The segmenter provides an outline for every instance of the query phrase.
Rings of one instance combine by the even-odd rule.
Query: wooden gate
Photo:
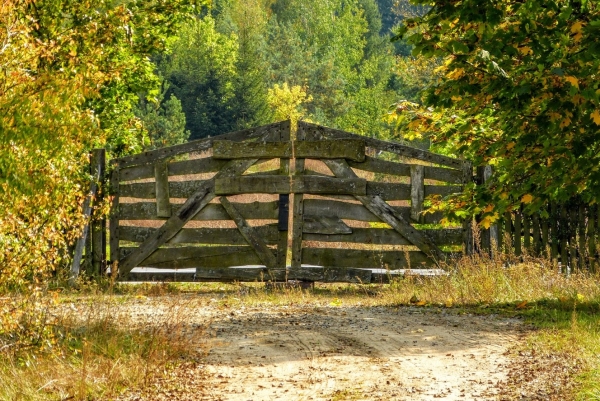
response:
[[[316,281],[369,281],[401,270],[433,267],[450,252],[460,250],[467,237],[464,228],[440,228],[438,215],[422,213],[426,196],[434,194],[445,195],[462,190],[462,185],[472,176],[469,163],[425,151],[300,122],[294,142],[290,138],[290,123],[287,121],[113,160],[111,186],[114,199],[110,223],[110,256],[112,269],[123,279],[160,279],[210,281],[281,281],[289,279]]]

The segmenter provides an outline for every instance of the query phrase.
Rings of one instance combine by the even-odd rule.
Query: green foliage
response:
[[[362,1],[316,2],[311,0],[297,1],[279,0],[272,5],[274,14],[269,27],[269,56],[271,83],[287,82],[292,86],[308,87],[307,92],[314,99],[305,105],[309,118],[318,123],[369,135],[382,135],[387,131],[380,118],[394,97],[387,87],[390,75],[392,49],[379,34],[381,27],[380,17],[373,1]]]
[[[144,148],[149,149],[153,149],[180,144],[186,142],[190,135],[189,131],[185,130],[186,119],[182,109],[181,102],[172,93],[168,100],[164,102],[164,93],[161,93],[154,101],[141,100],[136,114],[141,120],[148,134],[150,144]]]
[[[455,152],[474,161],[475,165],[492,164],[496,171],[495,179],[486,187],[473,188],[472,196],[465,195],[459,204],[473,212],[485,208],[490,217],[523,203],[528,211],[536,210],[549,199],[562,201],[578,195],[588,201],[594,200],[600,190],[600,85],[597,77],[600,66],[600,41],[600,8],[595,1],[543,0],[492,2],[470,1],[434,1],[432,10],[423,17],[405,20],[397,35],[414,46],[414,55],[445,60],[439,71],[443,76],[442,81],[426,90],[424,99],[426,106],[435,108],[433,114],[420,119],[430,129],[434,129],[434,137],[437,142],[456,144]],[[420,0],[416,4],[430,4]]]
[[[85,172],[89,162],[87,154],[92,147],[107,146],[114,155],[141,149],[143,129],[133,114],[138,92],[156,90],[157,80],[148,61],[151,52],[163,50],[168,36],[172,34],[177,24],[193,7],[187,2],[171,0],[158,3],[136,0],[124,3],[101,0],[5,0],[0,5],[0,113],[0,292],[19,291],[24,293],[24,307],[19,306],[20,299],[4,305],[0,319],[0,341],[10,337],[11,329],[19,327],[22,318],[37,320],[40,306],[36,292],[46,286],[48,278],[58,268],[68,265],[71,247],[83,226],[81,206],[92,179]]]

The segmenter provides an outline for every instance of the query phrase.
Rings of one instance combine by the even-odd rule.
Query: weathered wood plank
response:
[[[361,162],[365,160],[365,141],[362,139],[347,139],[343,141],[331,140],[303,141],[294,141],[294,147],[295,157],[300,158],[325,159],[349,159],[357,162]]]
[[[408,164],[383,160],[366,156],[364,162],[357,162],[348,160],[348,164],[353,168],[376,173],[398,176],[410,176],[410,168],[413,164]],[[424,178],[427,179],[455,184],[462,184],[463,176],[461,170],[439,167],[423,166],[424,172]]]
[[[210,247],[195,247],[161,248],[157,249],[148,257],[140,262],[138,266],[147,267],[176,269],[187,268],[212,267],[223,267],[253,265],[260,265],[261,261],[251,246],[212,246]],[[126,258],[134,253],[138,248],[123,247],[121,250],[121,255]]]
[[[558,227],[558,222],[557,207],[555,202],[551,202],[550,207],[550,224],[551,242],[552,240],[551,247],[551,260],[558,260],[558,246],[559,242]]]
[[[522,215],[523,223],[523,237],[524,237],[523,241],[524,247],[527,253],[531,254],[531,216],[527,214],[523,213]]]
[[[231,218],[235,223],[242,235],[252,247],[264,265],[268,268],[275,268],[277,264],[276,258],[266,244],[254,230],[249,226],[244,218],[231,202],[223,195],[219,200]]]
[[[379,150],[397,154],[406,157],[429,162],[458,169],[462,169],[463,161],[436,154],[423,150],[406,146],[401,144],[383,141],[372,138],[364,137],[339,130],[323,127],[302,121],[298,122],[298,130],[303,132],[307,140],[344,139],[361,139],[365,141],[366,146]]]
[[[254,158],[261,159],[284,158],[292,158],[292,146],[291,142],[238,142],[219,140],[213,141],[213,158],[218,159],[237,159]]]
[[[217,172],[227,164],[228,160],[218,160],[211,157],[196,159],[167,163],[168,175],[171,176]],[[141,179],[154,178],[154,166],[151,164],[145,164],[121,169],[120,174],[120,178],[121,182],[131,181]]]
[[[229,195],[254,193],[277,194],[290,194],[290,178],[287,176],[275,176],[271,177],[257,176],[234,176],[215,180],[215,193],[218,195]]]
[[[117,165],[113,163],[110,178],[109,187],[111,198],[112,196],[109,223],[109,241],[110,253],[109,257],[111,266],[111,275],[114,275],[117,270],[119,259],[119,217],[121,205],[119,205],[119,169]]]
[[[119,219],[124,220],[166,220],[155,215],[156,204],[152,202],[140,202],[138,203],[123,203],[119,205]],[[271,202],[234,203],[236,208],[240,211],[245,218],[262,219],[278,219],[278,203],[274,201]],[[196,221],[229,220],[228,215],[222,206],[218,204],[209,204],[191,219]],[[173,214],[179,211],[183,205],[179,204],[172,204]]]
[[[595,234],[596,210],[595,206],[589,206],[588,213],[587,235],[588,243],[588,252],[590,264],[590,272],[595,273],[596,271],[596,241]]]
[[[292,192],[295,193],[313,194],[336,195],[367,195],[367,181],[360,178],[341,178],[314,176],[299,176],[292,179]]]
[[[411,185],[410,183],[411,193],[410,197],[411,203],[411,219],[416,222],[420,221],[422,210],[423,212],[424,194],[425,190],[424,185],[424,171],[422,166],[417,165],[413,165],[411,168]]]
[[[323,235],[319,233],[306,233],[306,228],[303,237],[305,241],[330,242],[359,243],[374,245],[412,245],[412,243],[402,236],[396,231],[391,229],[375,228],[351,228],[352,232],[347,234],[342,233],[338,235],[333,234]],[[462,245],[462,229],[430,229],[421,231],[440,246]]]
[[[515,255],[519,257],[522,253],[522,218],[521,211],[517,210],[515,213],[514,224],[514,241]]]
[[[137,250],[123,259],[119,265],[119,273],[124,275],[128,274],[130,270],[141,262],[154,252],[157,248],[174,236],[177,232],[215,197],[214,190],[214,180],[226,176],[231,176],[240,174],[253,164],[258,159],[243,159],[229,162],[213,179],[209,180],[203,185],[185,202],[181,208],[147,239],[143,242]]]
[[[293,217],[292,240],[292,247],[291,251],[292,255],[291,266],[293,268],[300,268],[302,263],[302,244],[304,221],[304,214],[305,210],[304,201],[304,195],[301,193],[294,193],[293,198]],[[305,159],[297,158],[295,160],[294,178],[297,179],[303,174],[305,166]]]
[[[183,228],[173,237],[165,243],[166,245],[183,244],[211,244],[236,245],[247,245],[247,242],[238,229],[234,228]],[[157,228],[129,226],[120,226],[120,240],[131,242],[144,242]],[[268,244],[276,244],[279,237],[279,231],[274,223],[269,225],[257,226],[253,228],[262,239]]]
[[[278,211],[278,220],[279,240],[277,246],[277,267],[284,268],[287,266],[288,242],[289,224],[289,194],[279,194]],[[282,158],[280,161],[279,175],[283,176],[290,176],[290,159]],[[281,131],[278,140],[282,142],[289,142],[291,139],[291,129]]]
[[[584,269],[587,263],[585,255],[586,251],[586,240],[585,233],[586,225],[585,210],[583,205],[580,204],[578,214],[578,236],[579,242],[578,246],[579,262],[578,264],[580,269]]]
[[[413,227],[399,214],[388,204],[378,196],[355,196],[369,211],[377,216],[382,221],[390,225],[413,244],[426,254],[431,256],[437,260],[443,260],[446,256],[431,240]],[[356,176],[344,160],[339,159],[337,160],[326,160],[325,162],[335,175],[344,178],[352,178]]]
[[[137,183],[123,184],[119,185],[119,190],[121,197],[130,197],[140,199],[153,199],[157,198],[156,186],[154,182],[149,182],[145,183]],[[168,195],[172,198],[189,198],[197,189],[207,181],[177,181],[175,182],[168,182]]]
[[[302,251],[302,257],[303,263],[312,265],[341,267],[394,269],[409,268],[428,268],[436,265],[435,261],[428,257],[423,252],[417,251],[402,252],[394,251],[386,251],[374,252],[371,250],[361,250],[330,248],[304,248]],[[409,260],[406,259],[406,254],[409,254]]]
[[[185,153],[205,151],[211,148],[214,140],[228,140],[239,141],[264,137],[281,130],[289,129],[289,123],[284,121],[255,128],[248,129],[212,137],[189,142],[182,144],[164,148],[149,151],[135,155],[119,158],[114,160],[121,168],[151,163],[161,159],[170,158]]]
[[[353,230],[340,219],[334,216],[316,216],[304,215],[303,233],[306,234],[310,233],[313,234],[351,234]],[[304,234],[303,237],[307,237]]]
[[[381,220],[367,209],[363,205],[331,200],[313,199],[306,199],[304,208],[306,214],[317,216],[334,216],[342,219],[372,222],[380,222]],[[434,213],[428,213],[423,216],[425,224],[433,224],[438,223],[442,217],[441,213],[438,212]],[[410,207],[398,206],[393,208],[395,212],[399,214],[406,220],[410,218]]]
[[[463,239],[464,245],[464,250],[465,254],[469,255],[473,254],[475,249],[473,235],[473,226],[474,222],[471,217],[466,217],[463,223],[463,229],[464,235]],[[473,167],[471,162],[467,161],[462,161],[460,165],[463,176],[463,185],[467,185],[473,181]]]
[[[321,194],[347,194],[351,195],[360,194],[365,195],[367,192],[367,184],[366,180],[358,178],[348,179],[340,179],[331,177],[313,176],[295,176],[291,181],[289,176],[238,176],[229,178],[217,179],[215,182],[215,190],[217,195],[229,195],[255,193],[278,194],[300,193]]]
[[[162,160],[155,163],[155,181],[156,203],[156,211],[157,217],[171,217],[171,211],[168,176],[167,165],[166,160]]]
[[[372,182],[370,180],[367,184],[367,195],[374,196],[379,196],[385,200],[410,200],[411,192],[411,188],[410,184],[397,183],[377,182]]]
[[[106,218],[94,218],[94,213],[92,213],[92,225],[91,229],[92,249],[92,275],[96,275],[100,274],[105,266],[106,260]],[[106,153],[105,149],[94,149],[92,153],[91,165],[92,167],[92,177],[98,177],[99,189],[94,200],[95,205],[102,204],[107,187],[106,172]]]
[[[312,267],[304,266],[297,268],[287,268],[268,269],[261,267],[219,268],[210,269],[202,268],[197,269],[196,277],[202,279],[214,279],[230,281],[244,281],[249,282],[277,281],[296,280],[326,282],[338,282],[371,283],[371,271],[367,270],[347,268],[335,268]]]
[[[541,251],[540,232],[540,223],[539,214],[535,213],[532,218],[533,236],[533,249],[535,256],[539,256]]]

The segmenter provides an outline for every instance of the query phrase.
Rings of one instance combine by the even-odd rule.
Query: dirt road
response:
[[[520,320],[446,313],[444,309],[428,310],[423,308],[301,307],[242,308],[228,311],[224,316],[214,316],[214,336],[210,342],[210,353],[203,363],[211,382],[200,399],[211,400],[368,400],[478,400],[495,399],[507,378],[509,360],[505,353],[522,335]]]

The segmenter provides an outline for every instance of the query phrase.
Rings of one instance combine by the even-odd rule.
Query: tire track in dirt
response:
[[[211,350],[204,363],[212,380],[204,386],[213,393],[203,398],[209,400],[327,400],[331,398],[361,400],[427,400],[440,399],[474,400],[497,399],[499,385],[506,380],[506,369],[502,367],[510,362],[504,354],[519,338],[521,325],[519,320],[477,316],[458,316],[441,310],[430,312],[416,308],[385,308],[337,307],[325,308],[270,307],[266,308],[247,308],[214,320],[213,327],[216,333]]]

